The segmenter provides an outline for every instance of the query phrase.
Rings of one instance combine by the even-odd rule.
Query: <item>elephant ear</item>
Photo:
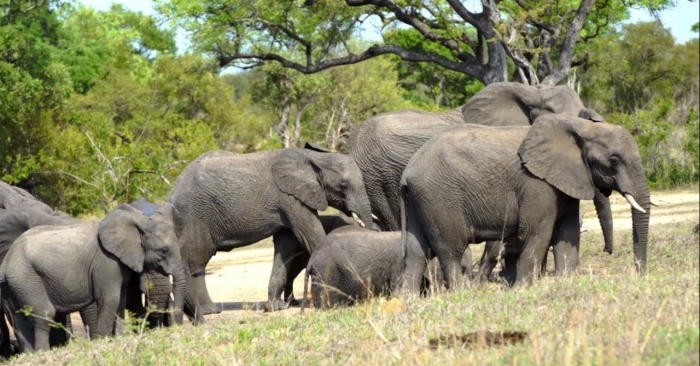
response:
[[[319,174],[321,170],[308,156],[298,149],[284,149],[279,158],[272,166],[272,172],[274,181],[276,185],[282,192],[292,195],[307,206],[318,211],[325,210],[328,206],[325,192],[319,180]]]
[[[135,208],[129,205],[123,204],[113,211],[100,221],[98,229],[98,236],[100,244],[105,250],[114,255],[123,263],[137,273],[142,273],[145,258],[145,254],[142,243],[145,223],[148,218]]]
[[[576,117],[559,114],[548,114],[540,117],[534,122],[519,148],[519,154],[521,161],[527,170],[536,177],[544,180],[567,195],[580,200],[590,200],[594,198],[595,187],[583,156],[582,148],[585,140],[592,135],[591,127],[594,126],[590,122]]]
[[[605,119],[599,114],[594,110],[589,108],[582,108],[579,112],[578,117],[584,119],[589,120],[595,122],[605,122]]]
[[[315,144],[314,144],[307,142],[306,142],[304,146],[304,149],[310,150],[318,152],[329,153],[333,152],[334,151],[329,150]]]

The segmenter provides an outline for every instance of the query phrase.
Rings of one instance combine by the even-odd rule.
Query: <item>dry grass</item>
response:
[[[699,238],[692,233],[697,221],[652,227],[647,275],[641,278],[634,273],[630,231],[617,231],[615,254],[609,255],[602,251],[602,236],[597,233],[583,233],[582,266],[579,274],[566,278],[545,277],[529,288],[508,290],[497,284],[424,298],[401,298],[408,305],[406,311],[390,312],[381,310],[384,299],[375,299],[358,307],[317,312],[308,310],[302,317],[297,311],[269,314],[250,312],[197,327],[185,326],[148,332],[142,336],[131,335],[91,342],[80,339],[63,348],[44,353],[20,356],[12,361],[17,364],[65,364],[76,365],[111,364],[150,365],[234,365],[238,364],[285,365],[320,364],[405,365],[469,365],[697,365],[700,360],[699,295]],[[490,334],[488,332],[522,332],[526,334],[520,343],[489,347],[479,347],[478,337],[462,336],[468,333]],[[466,347],[431,346],[431,339],[449,335],[476,340]],[[476,259],[483,245],[474,247]]]

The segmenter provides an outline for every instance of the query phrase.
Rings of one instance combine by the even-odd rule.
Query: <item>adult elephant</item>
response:
[[[0,181],[0,208],[6,209],[23,207],[24,208],[31,207],[45,212],[51,214],[55,213],[51,207],[40,201],[28,192],[18,187],[10,185],[4,182]]]
[[[448,131],[432,138],[412,157],[402,176],[401,191],[407,206],[400,204],[405,213],[402,223],[402,235],[405,245],[403,288],[416,291],[426,262],[434,253],[440,262],[448,287],[457,287],[460,281],[458,274],[460,256],[470,243],[517,238],[522,248],[517,262],[515,284],[519,285],[532,279],[536,264],[542,263],[550,245],[555,247],[555,261],[578,256],[579,236],[579,201],[593,199],[597,190],[608,196],[614,190],[624,195],[632,206],[635,262],[639,271],[643,273],[646,263],[647,238],[650,206],[649,191],[638,148],[632,136],[624,127],[603,123],[592,123],[583,119],[562,114],[547,114],[537,118],[531,127],[500,127],[466,126]],[[567,271],[574,266],[564,266]]]
[[[334,153],[322,153],[302,148],[290,148],[246,154],[240,154],[224,151],[212,151],[197,158],[180,174],[167,200],[173,204],[181,214],[176,225],[176,232],[181,244],[182,255],[189,271],[186,304],[195,311],[196,323],[203,323],[203,310],[215,307],[208,294],[204,277],[206,264],[217,251],[227,251],[252,244],[272,235],[274,244],[273,270],[269,281],[267,310],[274,311],[286,306],[281,297],[294,258],[300,246],[311,253],[326,234],[316,213],[330,206],[351,217],[362,226],[372,222],[370,206],[359,169],[350,156]],[[291,232],[297,242],[283,238]]]
[[[552,113],[561,113],[586,119],[595,122],[600,122],[604,119],[595,111],[585,107],[576,92],[568,86],[533,86],[510,82],[489,84],[474,96],[463,107],[441,114],[436,114],[413,109],[404,110],[377,115],[361,123],[349,138],[345,151],[354,159],[361,170],[373,212],[376,216],[379,225],[383,231],[396,231],[400,229],[398,188],[401,175],[410,158],[429,138],[449,129],[467,124],[475,124],[491,126],[504,126],[531,125],[537,116]],[[612,214],[601,213],[605,211],[610,212],[610,205],[608,199],[598,193],[594,199],[600,219],[605,241],[605,250],[612,253],[613,245]]]

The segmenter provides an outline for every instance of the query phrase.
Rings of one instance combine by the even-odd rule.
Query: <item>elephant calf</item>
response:
[[[311,280],[311,296],[315,309],[337,306],[349,306],[370,297],[390,294],[400,279],[400,263],[402,259],[401,232],[379,232],[356,226],[344,226],[334,230],[323,239],[318,250],[314,252],[308,262],[304,285],[304,304],[307,296],[309,276]],[[423,294],[430,291],[431,282],[443,282],[439,262],[435,260],[425,269],[422,285]]]
[[[176,322],[181,323],[186,281],[178,243],[172,222],[174,208],[170,205],[164,206],[149,218],[130,205],[122,205],[101,220],[81,223],[65,226],[42,226],[31,229],[20,236],[11,247],[0,267],[0,296],[3,308],[11,318],[21,353],[49,349],[49,334],[51,320],[62,322],[70,312],[83,311],[93,304],[97,306],[98,315],[95,336],[107,336],[121,331],[117,326],[117,316],[123,319],[126,297],[126,291],[132,272],[140,273],[145,269],[155,269],[166,275],[173,275],[176,284],[174,294],[175,300]],[[32,316],[17,311],[27,307]]]

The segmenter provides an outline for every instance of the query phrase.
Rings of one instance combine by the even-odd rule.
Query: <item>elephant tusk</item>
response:
[[[628,194],[624,194],[624,196],[633,208],[643,213],[646,213],[646,211],[637,203],[632,195]]]
[[[372,214],[371,215],[372,219],[377,220],[378,220],[378,217],[376,215]]]
[[[360,226],[364,228],[365,226],[365,224],[363,222],[355,212],[352,212],[352,217]]]

